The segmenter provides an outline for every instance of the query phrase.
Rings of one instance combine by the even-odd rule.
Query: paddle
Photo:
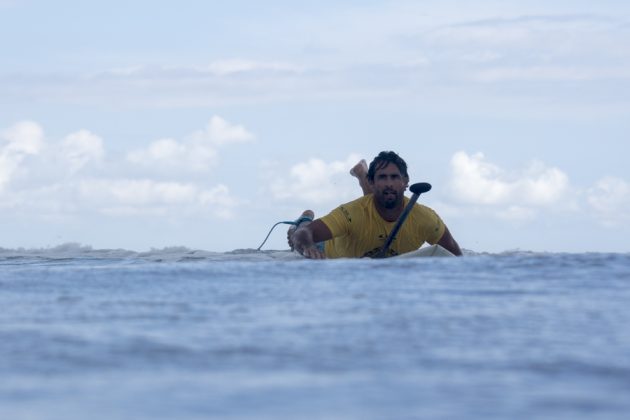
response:
[[[417,183],[410,186],[410,190],[413,194],[397,221],[396,225],[395,225],[382,248],[373,258],[384,258],[388,249],[393,241],[400,228],[406,219],[409,213],[418,199],[420,194],[430,191],[432,187],[429,183]]]

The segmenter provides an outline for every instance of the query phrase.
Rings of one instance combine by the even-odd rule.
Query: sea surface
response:
[[[143,253],[121,250],[98,250],[68,243],[59,247],[36,250],[0,249],[0,419],[32,419],[555,419],[628,419],[630,415],[630,254],[509,252],[494,254],[467,252],[464,258],[308,261],[288,252],[240,250],[224,254],[172,247]]]

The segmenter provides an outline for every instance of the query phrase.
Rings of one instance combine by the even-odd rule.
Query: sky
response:
[[[438,212],[462,247],[473,251],[630,252],[630,1],[488,1],[321,0],[304,4],[288,1],[78,1],[0,0],[0,248],[45,248],[73,242],[94,248],[146,250],[177,246],[218,252],[258,247],[275,221],[295,219],[307,207],[320,216],[362,194],[349,169],[360,159],[370,160],[382,150],[396,150],[408,163],[411,182],[430,182],[434,188],[418,200]],[[276,229],[263,249],[286,249],[286,227]]]

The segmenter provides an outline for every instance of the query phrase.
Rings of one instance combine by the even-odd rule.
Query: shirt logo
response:
[[[340,206],[340,209],[350,224],[351,222],[352,224],[352,220],[350,214],[347,209],[343,206]]]

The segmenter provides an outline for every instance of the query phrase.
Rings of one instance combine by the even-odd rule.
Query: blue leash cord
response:
[[[257,249],[257,251],[260,251],[263,245],[265,244],[272,232],[275,228],[276,227],[281,224],[286,224],[295,226],[299,226],[302,223],[308,221],[312,221],[313,219],[309,217],[301,217],[294,221],[282,221],[275,223],[272,227],[264,240],[261,244]]]

